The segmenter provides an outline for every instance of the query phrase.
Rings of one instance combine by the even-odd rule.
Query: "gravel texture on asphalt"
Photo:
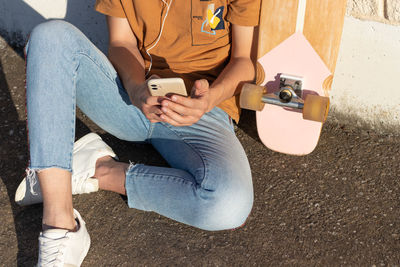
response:
[[[400,138],[397,134],[383,135],[370,130],[342,124],[332,118],[325,124],[318,147],[311,155],[300,157],[289,156],[270,151],[260,143],[256,133],[254,113],[244,112],[241,122],[236,129],[237,135],[244,147],[251,164],[255,194],[253,211],[244,227],[233,231],[207,232],[181,224],[151,212],[144,212],[128,208],[125,199],[117,194],[105,191],[73,197],[74,204],[86,221],[93,242],[83,266],[167,266],[174,265],[197,266],[232,266],[253,265],[260,266],[297,265],[302,266],[319,265],[400,266]],[[25,114],[25,65],[20,49],[9,47],[7,43],[0,39],[0,214],[1,221],[0,236],[0,266],[33,266],[37,260],[38,236],[41,226],[42,205],[19,207],[13,201],[16,188],[23,177],[28,160]],[[98,132],[107,143],[111,145],[121,160],[166,166],[165,162],[151,146],[124,142],[117,139],[101,130],[82,114],[78,112],[77,129],[77,139],[90,131]]]

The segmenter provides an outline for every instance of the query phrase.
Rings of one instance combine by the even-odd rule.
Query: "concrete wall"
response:
[[[400,77],[400,27],[380,23],[371,21],[362,21],[348,16],[345,21],[345,25],[340,52],[331,94],[331,102],[332,100],[331,112],[337,119],[344,120],[351,123],[355,122],[360,125],[367,125],[380,130],[388,130],[395,131],[400,129],[400,86],[397,82],[397,78]]]
[[[348,6],[338,64],[331,94],[332,100],[331,117],[340,120],[385,130],[389,129],[400,130],[400,89],[396,81],[400,74],[400,0],[348,0]],[[39,23],[48,19],[61,18],[71,22],[84,32],[101,50],[106,51],[107,33],[104,17],[93,10],[94,0],[0,0],[0,35],[10,42],[23,43],[31,29]]]
[[[400,25],[400,0],[348,0],[348,4],[347,15],[352,16],[356,18],[381,22],[387,24]]]
[[[400,77],[400,0],[349,0],[342,41],[331,97],[332,102],[331,115],[340,120],[367,126],[384,131],[400,131],[400,86],[396,84],[397,77]]]

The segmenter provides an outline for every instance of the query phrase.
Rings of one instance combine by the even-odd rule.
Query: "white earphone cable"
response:
[[[168,15],[171,5],[173,1],[174,0],[171,0],[169,4],[164,0],[161,1],[167,6],[167,8],[166,13],[163,19],[161,26],[160,32],[155,42],[152,46],[145,50],[147,54],[150,58],[150,63],[149,68],[146,74],[146,76],[150,73],[152,66],[153,61],[152,57],[149,52],[152,49],[157,45],[160,40],[160,39],[162,35],[166,19]]]

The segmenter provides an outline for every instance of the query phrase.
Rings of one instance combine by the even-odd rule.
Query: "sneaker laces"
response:
[[[39,261],[38,266],[63,266],[63,254],[66,246],[65,245],[65,241],[67,241],[69,237],[62,237],[57,239],[53,239],[45,236],[41,236],[39,237],[40,247],[40,253],[39,257],[40,263]]]
[[[30,185],[30,191],[32,195],[37,195],[37,194],[34,190],[34,186],[36,185],[37,181],[36,173],[35,170],[28,168],[26,170],[26,178],[28,181]]]

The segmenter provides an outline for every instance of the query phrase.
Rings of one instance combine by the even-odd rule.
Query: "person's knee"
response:
[[[215,196],[208,206],[203,218],[205,227],[202,227],[206,230],[213,230],[211,231],[220,230],[234,229],[243,225],[250,214],[253,204],[253,200],[254,198],[252,185],[244,184],[241,186],[237,186],[229,188],[222,188],[212,193]]]
[[[239,189],[234,192],[229,193],[230,195],[223,198],[218,205],[217,211],[220,215],[220,219],[219,219],[221,223],[224,228],[231,229],[238,228],[244,224],[251,211],[253,204],[253,191]]]
[[[29,51],[29,47],[33,44],[37,44],[42,47],[43,50],[46,50],[46,52],[50,52],[45,48],[50,45],[54,49],[56,45],[62,43],[66,36],[70,36],[70,33],[74,31],[74,26],[67,22],[60,20],[51,20],[46,22],[45,22],[35,26],[30,35],[26,49],[26,53]]]

